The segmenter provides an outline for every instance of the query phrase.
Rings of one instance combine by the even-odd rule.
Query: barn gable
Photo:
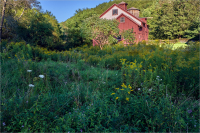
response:
[[[117,5],[118,4],[114,4],[104,12],[100,17],[100,18],[107,19],[115,19],[120,15],[123,13],[125,15],[130,18],[134,21],[136,22],[134,23],[137,23],[140,27],[142,25],[142,21],[134,16],[130,13],[126,11],[122,8]],[[118,14],[117,15],[113,15],[113,10],[117,10],[118,12]]]

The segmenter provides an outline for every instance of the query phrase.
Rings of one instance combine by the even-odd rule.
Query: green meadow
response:
[[[146,45],[145,42],[126,47],[122,44],[110,45],[104,46],[102,50],[100,48],[86,45],[65,51],[51,51],[38,46],[33,47],[23,42],[16,43],[12,42],[2,41],[1,58],[1,132],[199,132],[199,42],[195,42],[184,47],[180,47],[173,50],[165,43],[160,47],[156,42]]]

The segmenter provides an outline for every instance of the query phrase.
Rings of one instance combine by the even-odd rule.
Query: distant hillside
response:
[[[123,1],[128,4],[127,8],[134,7],[140,9],[139,17],[151,17],[153,18],[146,21],[150,28],[149,33],[149,39],[169,39],[186,38],[190,39],[191,38],[198,37],[200,32],[199,22],[200,20],[199,11],[200,13],[200,8],[199,1],[195,0],[112,0],[114,1],[106,2],[100,4],[93,8],[89,9],[77,9],[73,17],[69,18],[64,22],[60,23],[63,32],[67,35],[66,39],[66,43],[71,47],[83,45],[84,39],[80,35],[80,28],[82,23],[86,18],[90,17],[94,14],[100,15],[104,12],[111,6],[115,3],[118,4]],[[85,42],[87,44],[91,42]]]

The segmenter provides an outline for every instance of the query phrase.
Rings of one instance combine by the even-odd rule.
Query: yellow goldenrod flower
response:
[[[116,94],[114,93],[110,94],[112,95]]]
[[[131,93],[129,92],[128,92],[129,94]]]
[[[132,88],[129,84],[128,88],[132,89]]]
[[[129,101],[129,98],[126,98],[127,101]]]
[[[114,89],[118,89],[120,88],[116,88]]]
[[[127,86],[123,83],[121,86],[125,88],[127,88]]]
[[[125,89],[120,89],[123,90]]]
[[[116,97],[116,101],[118,98],[120,97]]]

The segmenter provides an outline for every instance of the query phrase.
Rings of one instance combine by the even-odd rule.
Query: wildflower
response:
[[[120,89],[123,90],[125,89]]]
[[[112,95],[116,94],[114,93],[110,94]]]
[[[134,90],[129,90],[132,91]]]
[[[129,84],[128,88],[132,89],[132,88]]]
[[[159,78],[159,76],[156,77]]]
[[[28,103],[28,101],[25,102]]]
[[[116,97],[116,101],[118,98],[120,97]]]
[[[129,98],[126,98],[127,101],[129,101]]]
[[[44,75],[39,75],[40,78],[44,78]]]
[[[24,125],[21,126],[24,127]]]
[[[125,88],[127,88],[127,86],[123,83],[121,86]]]
[[[193,112],[192,111],[191,109],[189,110],[188,111],[189,114]]]
[[[27,72],[32,72],[32,70],[27,70]]]
[[[193,126],[196,127],[196,125]]]
[[[140,88],[137,89],[140,90]]]
[[[82,128],[80,131],[82,132]]]
[[[120,88],[116,88],[114,89],[118,89]]]
[[[34,85],[33,84],[29,84],[29,87],[34,87]]]
[[[131,93],[129,92],[128,92],[129,94]]]
[[[152,91],[152,89],[149,89],[149,91]]]
[[[6,125],[4,121],[3,124],[4,127]]]

